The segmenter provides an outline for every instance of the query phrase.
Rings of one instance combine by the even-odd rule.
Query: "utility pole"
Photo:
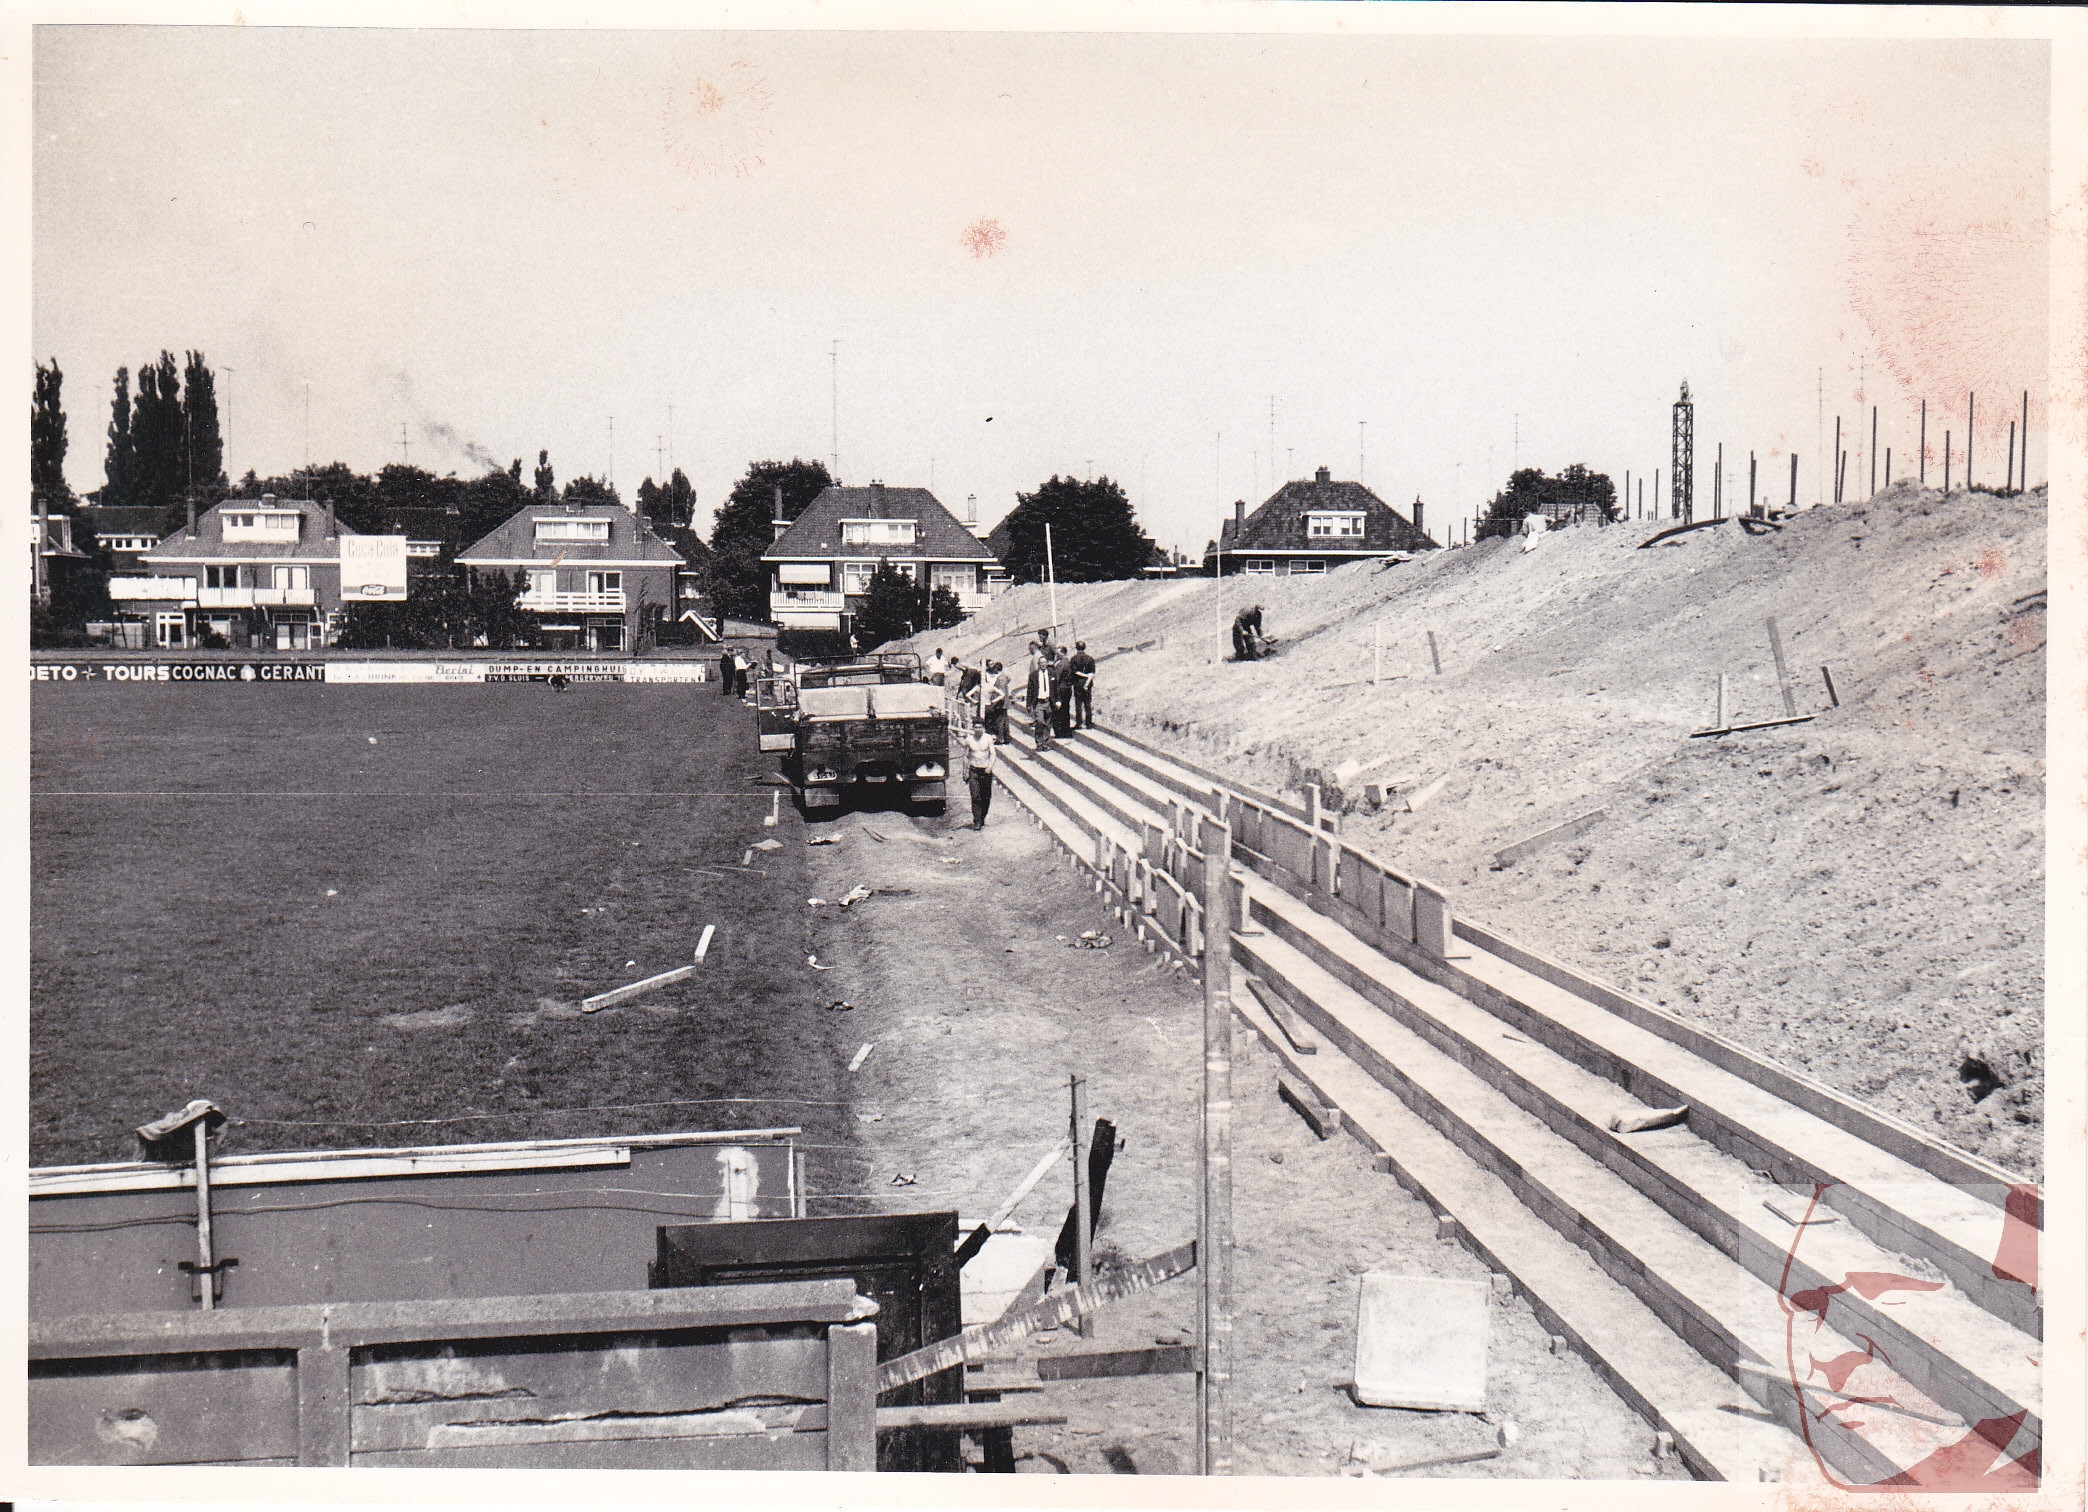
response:
[[[1366,483],[1365,460],[1365,429],[1368,421],[1359,421],[1359,458],[1358,483]]]
[[[1272,475],[1275,470],[1274,458],[1276,447],[1275,397],[1270,396],[1270,443],[1269,452]],[[1269,492],[1274,492],[1273,481]]]
[[[663,488],[665,487],[664,438],[656,432],[656,474]]]
[[[1824,457],[1824,366],[1817,369],[1816,386],[1816,458]],[[1827,496],[1824,483],[1819,480],[1820,463],[1816,463],[1816,499],[1824,500]]]
[[[615,484],[614,475],[614,418],[612,414],[608,419],[608,448],[607,485],[613,493]]]
[[[410,468],[410,445],[408,437],[408,425],[403,421],[400,426],[401,434],[402,464]]]
[[[831,356],[830,437],[833,482],[839,485],[838,441],[838,337],[832,341]]]
[[[1924,398],[1921,402],[1921,410],[1918,452],[1918,484],[1925,489],[1926,447],[1926,402]]]

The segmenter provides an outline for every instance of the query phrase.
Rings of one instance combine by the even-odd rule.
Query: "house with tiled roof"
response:
[[[931,589],[949,588],[965,614],[975,613],[989,602],[988,585],[1000,568],[993,552],[926,489],[873,483],[859,487],[829,486],[793,522],[777,521],[777,538],[762,559],[771,576],[771,619],[782,628],[849,631],[880,561]]]
[[[656,635],[658,623],[673,616],[679,601],[678,574],[686,563],[641,515],[619,505],[547,502],[529,504],[454,559],[475,584],[481,574],[500,572],[522,584],[516,606],[535,619],[533,642],[544,649],[592,652],[622,651]]]
[[[1423,504],[1417,497],[1409,518],[1398,513],[1360,482],[1332,480],[1327,467],[1319,467],[1312,479],[1287,482],[1250,514],[1244,501],[1237,501],[1233,517],[1222,522],[1220,536],[1204,554],[1205,575],[1316,575],[1354,560],[1399,559],[1439,547],[1423,530]]]
[[[76,525],[101,548],[109,552],[116,570],[124,572],[143,571],[142,556],[160,542],[170,510],[162,506],[95,506],[82,506],[76,513]]]
[[[168,535],[140,557],[144,575],[111,577],[108,590],[122,618],[151,626],[151,644],[182,648],[215,640],[240,648],[306,651],[334,643],[348,603],[400,602],[408,596],[404,537],[364,536],[339,523],[331,504],[263,495],[257,499],[230,498],[198,515],[191,506],[186,527]]]

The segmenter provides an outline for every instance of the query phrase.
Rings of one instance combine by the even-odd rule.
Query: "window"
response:
[[[272,586],[278,589],[304,590],[309,588],[309,566],[281,566],[273,567],[273,579]]]
[[[530,597],[549,598],[556,593],[556,570],[544,570],[530,569],[528,573],[528,593]]]
[[[843,545],[911,545],[915,543],[917,522],[911,519],[901,520],[841,520]]]
[[[1325,573],[1325,561],[1317,559],[1294,560],[1290,565],[1291,575],[1317,575]]]
[[[961,597],[976,594],[976,569],[973,565],[934,564],[930,569],[931,588],[947,588]]]
[[[541,542],[606,542],[610,539],[611,523],[608,519],[554,517],[534,519],[534,539]]]
[[[230,511],[222,515],[223,537],[226,541],[264,541],[283,542],[295,540],[299,537],[302,515],[296,510]]]
[[[1243,572],[1247,575],[1275,575],[1276,565],[1274,559],[1262,559],[1250,558],[1245,561]]]
[[[212,588],[237,588],[239,569],[235,564],[222,566],[207,566],[205,586]]]
[[[587,573],[587,591],[591,594],[608,594],[621,592],[621,574],[617,571],[597,571]]]
[[[1308,535],[1314,538],[1361,538],[1364,534],[1364,514],[1360,512],[1314,512],[1307,515]]]
[[[843,577],[843,593],[853,595],[868,594],[870,580],[875,571],[876,563],[872,561],[851,561],[842,563]]]

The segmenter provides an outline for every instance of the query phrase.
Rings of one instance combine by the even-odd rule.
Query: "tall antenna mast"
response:
[[[1272,394],[1270,401],[1270,440],[1269,455],[1272,475],[1275,471],[1276,432],[1275,413],[1275,398]],[[1274,491],[1272,478],[1270,492]]]
[[[1359,421],[1359,453],[1358,482],[1363,484],[1366,480],[1365,465],[1365,429],[1368,421]]]
[[[615,486],[614,473],[614,419],[612,414],[608,419],[608,451],[607,484],[612,492]]]
[[[1693,520],[1693,407],[1686,378],[1681,385],[1680,397],[1673,407],[1673,423],[1671,465],[1671,509],[1674,516],[1687,523]]]
[[[831,457],[833,480],[838,486],[839,480],[838,449],[838,337],[832,341],[831,356],[831,403],[830,426]]]
[[[404,465],[410,467],[410,443],[408,437],[408,425],[403,421],[400,426],[401,436],[402,461]]]

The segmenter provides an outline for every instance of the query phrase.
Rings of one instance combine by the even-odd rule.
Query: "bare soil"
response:
[[[1202,988],[1125,937],[1085,880],[1002,792],[983,833],[959,820],[872,813],[813,823],[785,838],[833,835],[837,844],[811,848],[811,896],[838,900],[859,884],[879,891],[847,909],[798,901],[813,922],[816,992],[848,1030],[836,1039],[873,1047],[853,1076],[862,1199],[828,1202],[825,1211],[951,1209],[976,1222],[994,1209],[1069,1126],[1068,1076],[1088,1079],[1090,1116],[1112,1119],[1125,1143],[1108,1178],[1097,1263],[1155,1255],[1196,1235]],[[1491,1308],[1489,1415],[1360,1408],[1350,1398],[1359,1274],[1367,1270],[1485,1279],[1481,1262],[1437,1238],[1434,1216],[1343,1135],[1322,1144],[1275,1094],[1275,1060],[1247,1029],[1235,1028],[1236,1436],[1239,1474],[1322,1475],[1498,1448],[1504,1424],[1514,1441],[1498,1458],[1423,1475],[1520,1478],[1681,1476],[1652,1458],[1652,1431],[1573,1355],[1551,1355],[1545,1332],[1520,1298]],[[1052,1384],[1034,1398],[1068,1422],[1016,1430],[1018,1469],[1030,1473],[1177,1473],[1193,1468],[1194,1378],[1166,1376]],[[1034,1336],[1017,1353],[1027,1356],[1194,1340],[1196,1293],[1193,1273],[1103,1310],[1088,1340],[1067,1329]],[[1054,1239],[1071,1201],[1070,1164],[1051,1174],[1014,1216],[1028,1231]],[[1108,950],[1074,948],[1090,928],[1116,936]]]
[[[1512,540],[1308,577],[1060,585],[1057,610],[1068,631],[1101,653],[1098,718],[1272,788],[1319,782],[1362,846],[1452,889],[1459,910],[2031,1179],[2042,1170],[2046,497],[1926,492],[1904,485],[1862,503],[1806,511],[1757,538],[1728,523],[1638,550],[1660,527],[1649,523],[1556,530],[1528,553]],[[1020,588],[967,626],[921,638],[963,656],[1011,656],[1051,612],[1043,589]],[[1780,627],[1796,711],[1812,722],[1691,740],[1715,722],[1718,673],[1728,674],[1728,724],[1785,715],[1765,620]],[[1278,654],[1260,664],[1225,661],[1232,614],[1259,601]],[[1494,871],[1495,851],[1600,808],[1604,816],[1584,833]],[[1369,805],[1363,784],[1387,778],[1424,791],[1446,779],[1417,813]]]

